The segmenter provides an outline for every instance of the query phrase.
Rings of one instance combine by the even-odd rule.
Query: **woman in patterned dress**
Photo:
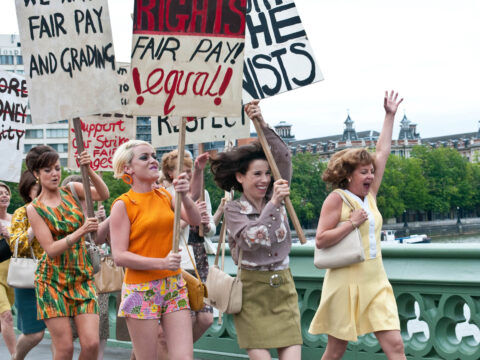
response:
[[[41,193],[27,208],[27,215],[36,237],[45,252],[39,263],[36,273],[35,288],[37,299],[37,311],[39,319],[43,319],[51,335],[55,350],[54,360],[71,359],[73,355],[73,347],[72,334],[69,317],[73,317],[77,326],[81,349],[79,360],[91,360],[97,357],[99,343],[98,330],[99,326],[98,307],[93,279],[93,268],[87,253],[84,237],[87,233],[96,231],[98,227],[97,218],[84,218],[81,206],[76,200],[68,187],[60,187],[61,171],[58,153],[49,146],[41,145],[31,149],[26,158],[27,167],[37,179],[42,187]],[[109,197],[109,191],[102,179],[89,167],[88,174],[93,185],[91,189],[92,200],[103,201]],[[82,183],[73,183],[80,200],[85,199],[85,192]],[[90,157],[85,150],[79,157],[80,165],[90,165]]]
[[[392,92],[384,97],[385,118],[382,130],[376,145],[376,153],[373,157],[366,149],[359,148],[343,150],[332,157],[323,175],[323,180],[337,189],[328,195],[322,207],[316,235],[316,247],[323,248],[336,244],[351,232],[354,227],[359,229],[365,254],[365,261],[344,267],[327,270],[322,290],[320,305],[311,323],[309,332],[313,334],[328,333],[328,342],[322,360],[334,360],[342,358],[349,341],[357,341],[357,336],[374,332],[388,360],[405,360],[405,356],[396,303],[392,288],[384,270],[380,245],[380,233],[382,226],[382,218],[377,208],[376,199],[390,152],[394,119],[398,107],[403,99],[397,100],[398,94]],[[344,202],[339,192],[356,208],[352,211]],[[345,222],[342,226],[337,227],[338,222]]]

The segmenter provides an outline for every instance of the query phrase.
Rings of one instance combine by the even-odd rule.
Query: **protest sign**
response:
[[[0,71],[0,117],[1,121],[0,142],[0,154],[2,154],[2,163],[0,167],[0,180],[15,182],[19,182],[22,164],[23,146],[23,141],[25,137],[25,132],[28,101],[28,95],[26,82],[25,78],[10,72]]]
[[[25,67],[25,74],[28,84],[32,123],[47,123],[80,116],[120,110],[120,99],[115,72],[115,60],[107,0],[71,1],[29,0],[17,0],[16,5],[18,22]]]
[[[134,7],[134,22],[131,65],[131,88],[130,105],[133,115],[172,116],[240,116],[240,107],[241,103],[246,0],[204,0],[180,1],[158,0],[136,0]]]
[[[315,60],[310,44],[293,0],[278,0],[274,1],[250,0],[247,5],[246,16],[246,32],[245,61],[243,83],[243,102],[247,103],[254,99],[260,99],[268,97],[322,80],[323,76]]]
[[[130,108],[128,107],[130,87],[129,83],[130,65],[129,63],[117,62],[117,77],[119,89],[121,104],[121,108],[120,113],[125,114],[130,114]]]
[[[193,144],[216,141],[224,141],[228,139],[233,139],[246,138],[250,137],[250,123],[242,111],[242,116],[238,118],[219,117],[207,118],[203,117],[186,123],[186,127],[185,144]],[[151,127],[152,131],[152,146],[157,147],[172,146],[178,144],[179,130],[178,122],[167,117],[160,116],[152,119]]]
[[[81,127],[83,134],[84,149],[88,151],[92,158],[91,168],[95,171],[112,171],[112,157],[118,147],[131,139],[135,139],[135,134],[136,124],[135,119],[120,115],[121,116],[94,116],[81,118]],[[80,168],[75,157],[77,153],[77,146],[73,123],[69,122],[68,168],[74,170]]]

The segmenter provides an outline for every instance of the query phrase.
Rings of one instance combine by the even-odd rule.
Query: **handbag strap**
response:
[[[338,194],[346,204],[351,210],[355,210],[354,206],[351,203],[346,197],[341,189],[337,189],[333,191]]]
[[[194,270],[198,280],[201,282],[203,282],[202,281],[199,274],[194,260],[188,248],[188,244],[186,243],[185,238],[182,237],[184,243],[191,262],[193,266]]]
[[[218,262],[222,246],[225,241],[226,233],[226,223],[225,218],[224,218],[222,223],[219,240],[217,246],[217,250],[215,260],[213,265],[218,266]],[[238,259],[237,274],[238,278],[241,274],[241,266],[243,255],[243,250],[240,246],[239,256]],[[222,260],[224,256],[224,253],[222,253]]]
[[[17,237],[15,241],[15,246],[14,251],[13,258],[17,258],[18,256],[18,247],[19,237]],[[38,260],[36,258],[32,247],[30,243],[29,246],[29,247],[31,254],[31,255],[34,260]]]

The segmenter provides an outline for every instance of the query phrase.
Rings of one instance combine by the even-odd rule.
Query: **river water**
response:
[[[480,243],[480,234],[475,234],[471,235],[461,235],[451,236],[453,235],[446,236],[432,237],[431,242],[434,243]]]

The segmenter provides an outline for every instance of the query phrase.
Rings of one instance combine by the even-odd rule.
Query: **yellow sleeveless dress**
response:
[[[380,246],[380,235],[383,219],[377,208],[375,199],[371,193],[363,200],[347,190],[340,190],[356,209],[365,209],[370,217],[359,228],[365,254],[365,261],[345,267],[336,269],[328,269],[325,276],[319,307],[310,325],[309,332],[313,334],[328,334],[339,339],[350,341],[357,341],[357,336],[373,332],[385,330],[400,330],[397,307],[392,288],[384,270]],[[350,218],[351,209],[343,202],[340,221],[345,221]]]

